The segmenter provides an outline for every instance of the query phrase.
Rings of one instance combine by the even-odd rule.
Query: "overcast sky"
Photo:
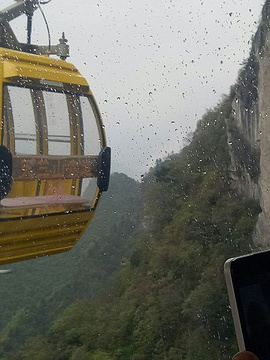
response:
[[[179,151],[183,144],[183,139],[187,134],[195,129],[196,123],[208,108],[214,107],[235,81],[243,60],[248,57],[251,39],[257,28],[263,1],[259,0],[122,0],[115,2],[108,0],[53,0],[48,4],[43,6],[50,28],[53,43],[57,44],[63,30],[69,41],[71,57],[69,59],[87,79],[99,105],[106,128],[108,143],[113,149],[113,171],[124,172],[138,179],[154,164],[157,158],[162,158],[173,151]],[[47,44],[47,33],[41,15],[35,11],[33,40],[41,44]],[[25,37],[22,20],[16,20],[15,26],[20,34],[20,41]],[[11,4],[12,0],[0,0],[1,8]]]

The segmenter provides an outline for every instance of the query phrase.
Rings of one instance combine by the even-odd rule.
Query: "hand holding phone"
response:
[[[261,360],[270,360],[270,251],[265,251],[227,260],[224,267],[225,271],[225,276],[233,317],[239,349],[240,351],[247,350],[253,353]]]
[[[256,356],[256,355],[251,352],[247,351],[243,351],[238,353],[233,356],[232,360],[259,360]]]

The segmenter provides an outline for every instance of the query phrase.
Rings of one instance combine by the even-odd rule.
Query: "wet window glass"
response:
[[[32,104],[32,98],[30,89],[27,89],[13,86],[9,86],[5,89],[7,90],[10,102],[7,106],[9,106],[12,112],[12,116],[14,127],[15,154],[35,154],[37,150],[36,130],[36,126],[34,112]]]
[[[83,151],[85,155],[90,155],[99,154],[101,145],[100,140],[100,136],[98,131],[97,124],[96,114],[94,113],[90,98],[86,97],[80,97],[81,110],[82,114],[83,122]],[[96,183],[91,179],[82,179],[82,193],[88,196],[93,197],[95,193],[96,189]]]
[[[0,0],[0,96],[2,100],[2,119],[0,135],[0,330],[0,360],[230,360],[240,347],[253,351],[260,360],[270,360],[270,264],[265,262],[266,275],[250,276],[252,266],[247,265],[237,279],[242,310],[238,316],[232,286],[229,300],[224,273],[225,260],[270,248],[270,135],[270,45],[270,0],[120,0],[66,1],[48,0]],[[225,266],[228,285],[238,269],[229,267]],[[241,334],[239,320],[245,324],[250,343]],[[12,177],[8,172],[6,153],[12,161]]]
[[[68,108],[65,94],[43,91],[46,115],[48,131],[48,153],[51,155],[70,155],[71,151],[70,146],[70,129]]]
[[[84,137],[83,141],[84,147],[84,154],[88,154],[90,155],[99,153],[101,145],[100,142],[100,137],[97,126],[97,122],[96,115],[93,110],[90,99],[86,97],[80,97],[81,108],[83,120],[83,131]]]
[[[90,97],[61,92],[43,90],[38,88],[27,88],[11,86],[4,86],[3,121],[4,129],[9,129],[4,136],[4,143],[13,154],[13,181],[10,195],[1,201],[2,209],[2,215],[13,217],[37,215],[41,214],[90,209],[95,206],[97,188],[98,162],[101,145],[98,127],[98,113],[93,111],[95,107]]]

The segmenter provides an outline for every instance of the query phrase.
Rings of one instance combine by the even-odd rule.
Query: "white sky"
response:
[[[108,143],[113,152],[113,171],[124,172],[137,179],[152,166],[157,158],[161,158],[173,151],[179,151],[187,134],[195,129],[196,123],[208,108],[214,107],[221,97],[235,81],[242,62],[248,57],[251,38],[257,28],[263,1],[259,0],[120,0],[116,2],[109,0],[52,0],[48,5],[42,6],[51,29],[52,43],[57,44],[63,30],[69,41],[71,56],[69,60],[76,65],[87,79],[99,105],[106,128]],[[34,28],[33,41],[42,44],[47,44],[47,35],[45,26],[40,14],[36,11],[34,19]],[[13,3],[12,0],[0,0],[1,9]],[[15,21],[18,30],[23,34],[23,23],[21,19]]]

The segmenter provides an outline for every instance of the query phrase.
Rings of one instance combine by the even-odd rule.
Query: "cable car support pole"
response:
[[[69,55],[69,48],[63,32],[62,37],[57,45],[51,45],[49,40],[49,46],[43,46],[35,45],[31,44],[32,20],[33,15],[34,11],[40,7],[40,4],[45,4],[49,2],[39,2],[39,0],[15,0],[16,3],[0,11],[0,47],[10,48],[8,49],[16,50],[38,54],[57,55],[64,61]],[[27,18],[27,43],[20,43],[17,39],[9,24],[10,21],[24,14],[26,14]]]

